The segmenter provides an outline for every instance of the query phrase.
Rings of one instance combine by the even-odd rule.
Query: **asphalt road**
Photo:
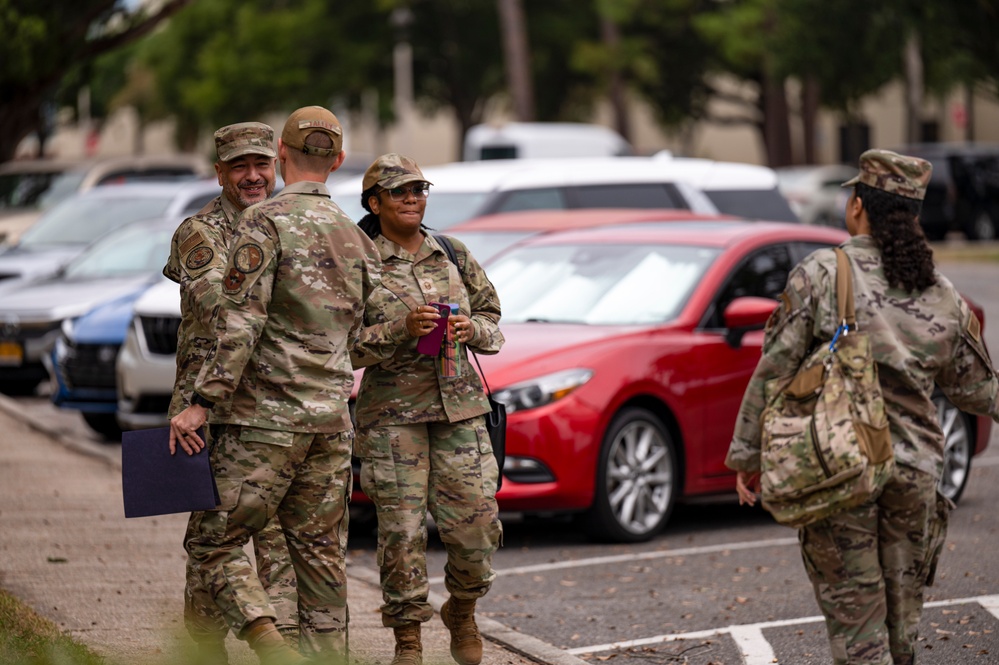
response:
[[[772,662],[825,665],[831,662],[824,629],[797,549],[796,532],[775,524],[762,509],[739,508],[732,497],[712,504],[679,506],[664,534],[642,545],[606,545],[589,542],[576,523],[568,519],[526,520],[517,515],[505,515],[505,545],[493,560],[498,576],[491,593],[479,604],[483,615],[588,661],[610,660],[637,665],[645,662],[702,665],[761,665]],[[920,632],[921,660],[938,664],[999,663],[999,510],[999,427],[995,427],[989,448],[974,461],[970,483],[953,517],[936,585],[929,590]],[[991,349],[999,349],[999,264],[947,263],[941,270],[986,312],[986,338]],[[23,408],[35,410],[54,426],[76,436],[83,448],[107,455],[120,455],[120,446],[98,443],[76,414],[56,411],[44,398],[22,399]],[[374,536],[359,529],[351,535],[352,558],[360,564],[374,568]],[[443,593],[444,552],[433,538],[430,565],[434,592]]]

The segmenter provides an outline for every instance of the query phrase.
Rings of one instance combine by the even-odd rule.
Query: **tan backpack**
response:
[[[839,327],[831,342],[822,343],[802,363],[790,383],[784,377],[767,383],[767,406],[761,415],[762,439],[761,479],[762,504],[780,524],[800,527],[861,504],[878,495],[891,475],[894,465],[892,445],[883,397],[868,335],[856,329],[853,281],[849,258],[837,247],[836,293]]]

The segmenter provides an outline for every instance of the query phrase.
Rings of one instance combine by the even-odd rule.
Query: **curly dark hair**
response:
[[[367,212],[358,223],[359,228],[367,234],[372,240],[381,234],[381,226],[379,217],[372,212],[368,201],[369,197],[376,195],[381,188],[377,184],[365,190],[361,193],[361,205]]]
[[[860,198],[867,213],[872,237],[881,251],[885,274],[889,286],[896,287],[908,292],[924,290],[937,282],[933,260],[933,253],[927,242],[919,221],[921,201],[880,190],[858,182],[854,189],[855,195]]]

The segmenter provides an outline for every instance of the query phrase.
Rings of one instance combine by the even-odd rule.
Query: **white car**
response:
[[[126,430],[166,426],[168,422],[167,413],[176,376],[177,333],[180,323],[180,292],[178,284],[165,278],[145,292],[135,303],[133,318],[116,361],[116,384],[118,392],[117,418],[120,426]]]
[[[712,214],[724,213],[747,218],[780,221],[799,221],[777,187],[777,176],[771,168],[748,164],[673,157],[666,152],[652,157],[614,157],[490,160],[474,162],[460,162],[423,168],[424,175],[432,184],[425,222],[432,228],[442,230],[473,217],[492,213],[543,209],[632,208],[685,209],[695,213]],[[357,221],[366,213],[361,206],[362,178],[358,176],[338,183],[331,188],[332,199]]]

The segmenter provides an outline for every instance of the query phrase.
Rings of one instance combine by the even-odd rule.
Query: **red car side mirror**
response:
[[[763,329],[767,321],[778,305],[778,301],[772,299],[746,296],[738,298],[730,302],[724,311],[723,316],[725,326],[727,330],[726,339],[730,345],[736,348],[740,345],[743,336],[747,331]]]

